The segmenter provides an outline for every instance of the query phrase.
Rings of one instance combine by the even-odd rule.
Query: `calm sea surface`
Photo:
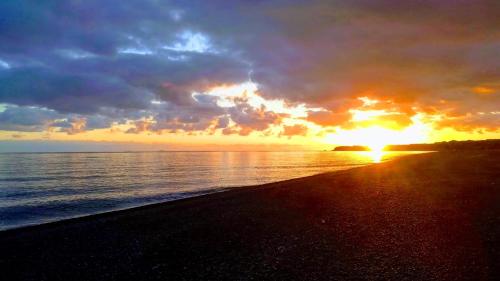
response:
[[[109,211],[204,194],[223,190],[228,187],[253,185],[306,176],[329,171],[334,171],[391,159],[409,152],[392,152],[381,155],[368,152],[141,152],[139,153],[44,153],[22,154],[0,154],[0,229],[5,229]]]

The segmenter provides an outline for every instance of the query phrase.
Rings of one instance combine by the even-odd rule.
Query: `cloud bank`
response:
[[[0,115],[0,130],[17,131],[42,131],[50,129],[73,134],[120,124],[130,124],[129,134],[186,131],[246,135],[254,131],[266,132],[271,126],[281,124],[289,115],[265,106],[255,106],[245,97],[233,98],[229,104],[221,104],[221,98],[207,93],[215,87],[253,82],[258,86],[258,95],[266,100],[281,100],[291,107],[301,104],[313,109],[302,119],[317,125],[350,128],[369,125],[367,120],[355,121],[356,110],[384,111],[370,120],[394,127],[407,127],[418,113],[431,117],[437,128],[451,127],[461,131],[498,130],[500,125],[500,62],[497,57],[500,46],[500,3],[496,1],[306,1],[164,1],[154,0],[132,1],[19,1],[8,0],[0,2],[0,101],[4,108]],[[285,124],[280,134],[284,136],[303,135],[309,130],[301,125]],[[360,97],[379,102],[372,104],[365,104]]]

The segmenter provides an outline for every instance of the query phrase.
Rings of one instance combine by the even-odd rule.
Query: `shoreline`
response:
[[[0,231],[0,268],[6,275],[5,280],[153,280],[169,278],[176,280],[333,280],[403,280],[496,280],[500,275],[498,265],[500,249],[500,173],[500,150],[456,153],[440,152],[404,156],[386,162],[250,187],[238,187],[220,192],[38,225]]]
[[[360,165],[343,170],[324,172],[308,176],[294,178],[262,184],[242,186],[232,186],[215,189],[207,188],[207,193],[200,192],[200,195],[195,195],[164,201],[156,202],[148,204],[121,208],[111,210],[98,213],[65,218],[41,223],[37,223],[4,229],[0,229],[0,238],[4,232],[16,231],[18,230],[22,231],[28,228],[35,228],[42,227],[54,224],[58,224],[71,223],[71,221],[88,220],[97,219],[102,216],[112,215],[123,212],[138,210],[151,207],[152,208],[166,204],[171,204],[175,202],[213,195],[215,194],[229,192],[247,189],[258,189],[265,188],[265,186],[283,183],[328,174],[337,173],[374,165],[381,164],[381,163],[372,163],[364,165]],[[400,158],[415,155],[402,155],[395,159],[389,160],[383,163],[393,161]],[[427,151],[420,154],[433,153]]]
[[[39,226],[56,223],[64,221],[72,220],[118,212],[139,208],[178,201],[223,192],[227,192],[236,189],[255,188],[270,184],[279,183],[284,181],[295,180],[319,175],[340,172],[372,165],[380,163],[370,163],[366,164],[349,164],[347,169],[342,169],[335,171],[329,171],[307,176],[301,176],[294,178],[284,180],[280,180],[262,184],[242,185],[222,187],[207,187],[202,191],[184,192],[188,194],[184,197],[178,193],[172,194],[172,199],[160,200],[156,202],[134,205],[133,203],[129,205],[101,212],[88,214],[64,217],[39,223],[35,222],[30,224],[4,228],[0,228],[0,233],[13,230]],[[396,159],[417,154],[434,153],[431,151],[408,151],[416,154],[410,154],[398,156]],[[85,152],[46,152],[38,153],[38,152],[34,154],[50,154],[71,153],[87,153]],[[135,152],[103,152],[106,153],[137,153]],[[330,152],[357,152],[355,151],[327,151]],[[216,151],[200,151],[203,152],[218,152]],[[145,151],[147,154],[155,151]],[[177,151],[163,151],[166,152],[179,152]],[[393,159],[382,162],[394,161]],[[20,153],[22,154],[32,154],[34,153]],[[179,198],[174,198],[179,194]],[[102,153],[100,152],[90,152],[93,153]],[[18,153],[11,153],[14,154],[20,154]],[[370,151],[364,151],[368,153]]]

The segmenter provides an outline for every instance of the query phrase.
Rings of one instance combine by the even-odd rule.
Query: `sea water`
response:
[[[224,190],[230,187],[255,185],[340,170],[392,159],[411,152],[386,152],[382,154],[369,152],[309,152],[141,152],[119,153],[12,153],[0,154],[0,230],[93,214],[114,210],[179,199]]]

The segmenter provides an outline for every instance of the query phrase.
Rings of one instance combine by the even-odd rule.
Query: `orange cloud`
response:
[[[306,135],[308,131],[308,127],[304,125],[298,124],[290,126],[284,125],[283,127],[283,131],[279,135],[291,137],[297,135],[304,136]]]
[[[476,86],[478,87],[474,87],[472,90],[474,93],[483,95],[487,95],[491,94],[495,92],[495,89],[494,89],[490,87],[480,86]]]
[[[336,113],[329,111],[318,111],[316,112],[309,112],[307,117],[305,119],[318,125],[326,127],[329,126],[337,126],[345,124],[351,120],[352,114],[348,112],[340,113]]]
[[[81,133],[85,132],[87,121],[85,118],[77,118],[79,119],[75,119],[70,122],[70,127],[61,129],[61,131],[65,132],[70,135],[78,134]]]

